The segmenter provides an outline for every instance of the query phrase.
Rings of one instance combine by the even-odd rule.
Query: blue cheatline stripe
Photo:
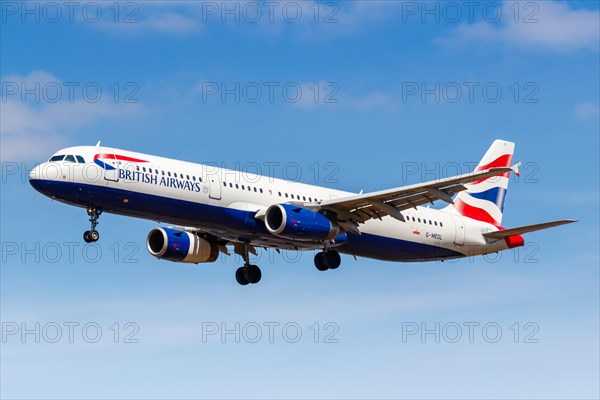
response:
[[[191,226],[214,231],[226,231],[232,236],[252,241],[261,238],[268,238],[274,241],[290,242],[269,234],[263,222],[254,218],[255,213],[160,196],[95,185],[44,180],[30,180],[30,184],[39,192],[48,196],[55,196],[57,200],[70,204],[83,207],[91,205],[102,208],[106,212],[185,226]],[[364,233],[360,236],[348,234],[348,241],[336,249],[343,253],[387,261],[417,261],[464,257],[461,253],[441,247],[381,236]],[[124,199],[129,200],[125,204]]]
[[[501,211],[503,211],[503,207],[506,193],[506,189],[501,187],[495,187],[482,192],[475,193],[471,192],[466,192],[471,196],[478,199],[490,201],[496,204]]]

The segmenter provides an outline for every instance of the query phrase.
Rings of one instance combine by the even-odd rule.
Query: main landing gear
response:
[[[330,250],[326,249],[325,251],[320,252],[315,255],[314,261],[316,268],[320,271],[325,271],[329,269],[336,269],[340,266],[341,262],[341,258],[339,253],[334,250]]]
[[[248,245],[243,245],[243,251],[244,265],[236,270],[235,277],[237,282],[241,285],[254,284],[258,283],[261,279],[262,275],[261,271],[259,267],[255,265],[251,265],[249,262],[249,254]]]
[[[103,212],[95,207],[91,206],[87,208],[87,213],[90,218],[89,220],[91,224],[91,230],[85,231],[83,235],[84,241],[87,243],[96,242],[100,237],[99,233],[96,229],[98,222],[99,216]]]

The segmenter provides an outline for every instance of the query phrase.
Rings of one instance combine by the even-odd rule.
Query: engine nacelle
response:
[[[288,204],[277,204],[269,207],[265,214],[265,224],[269,232],[274,235],[291,239],[302,240],[320,240],[333,239],[340,234],[341,231],[338,225],[322,214],[300,207]]]
[[[202,238],[192,233],[168,228],[157,228],[150,231],[147,237],[147,248],[150,254],[158,258],[176,262],[193,263],[199,263],[214,262],[218,258],[219,250],[217,246]]]

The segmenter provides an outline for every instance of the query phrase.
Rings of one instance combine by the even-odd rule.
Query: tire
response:
[[[89,234],[91,233],[89,231],[85,231],[83,235],[83,238],[86,243],[91,243],[92,239],[91,241]]]
[[[341,262],[341,258],[339,253],[335,250],[331,250],[325,253],[325,263],[329,269],[336,269],[340,266]]]
[[[246,276],[245,269],[244,267],[241,267],[236,270],[235,276],[237,283],[243,286],[249,284],[248,280],[246,280]]]
[[[100,236],[98,231],[96,230],[90,230],[88,236],[91,242],[95,242],[100,239],[99,238]]]
[[[326,253],[320,252],[316,254],[314,259],[314,263],[316,267],[319,271],[325,271],[329,268],[328,267],[325,263],[325,254]]]
[[[247,280],[250,284],[254,284],[258,283],[261,279],[262,275],[262,273],[259,267],[255,265],[250,265],[252,266],[247,267],[246,276]]]

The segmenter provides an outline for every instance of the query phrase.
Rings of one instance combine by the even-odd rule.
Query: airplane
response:
[[[35,167],[29,174],[29,183],[39,192],[54,200],[87,209],[91,228],[84,232],[83,239],[88,243],[99,240],[97,226],[100,215],[104,212],[151,220],[170,225],[151,229],[145,241],[150,254],[159,259],[194,264],[214,262],[221,253],[230,255],[230,248],[245,261],[236,271],[235,278],[240,285],[257,284],[263,275],[259,267],[250,263],[250,254],[257,255],[257,248],[282,250],[315,251],[314,264],[319,271],[336,270],[341,264],[341,254],[397,262],[417,262],[445,260],[493,253],[525,245],[522,234],[574,222],[569,219],[507,229],[501,226],[505,198],[511,172],[517,174],[520,163],[511,166],[515,143],[495,139],[473,172],[447,178],[368,193],[354,193],[220,168],[113,148],[94,146],[69,147],[58,151],[46,162]],[[424,207],[437,201],[448,203],[443,209]]]

